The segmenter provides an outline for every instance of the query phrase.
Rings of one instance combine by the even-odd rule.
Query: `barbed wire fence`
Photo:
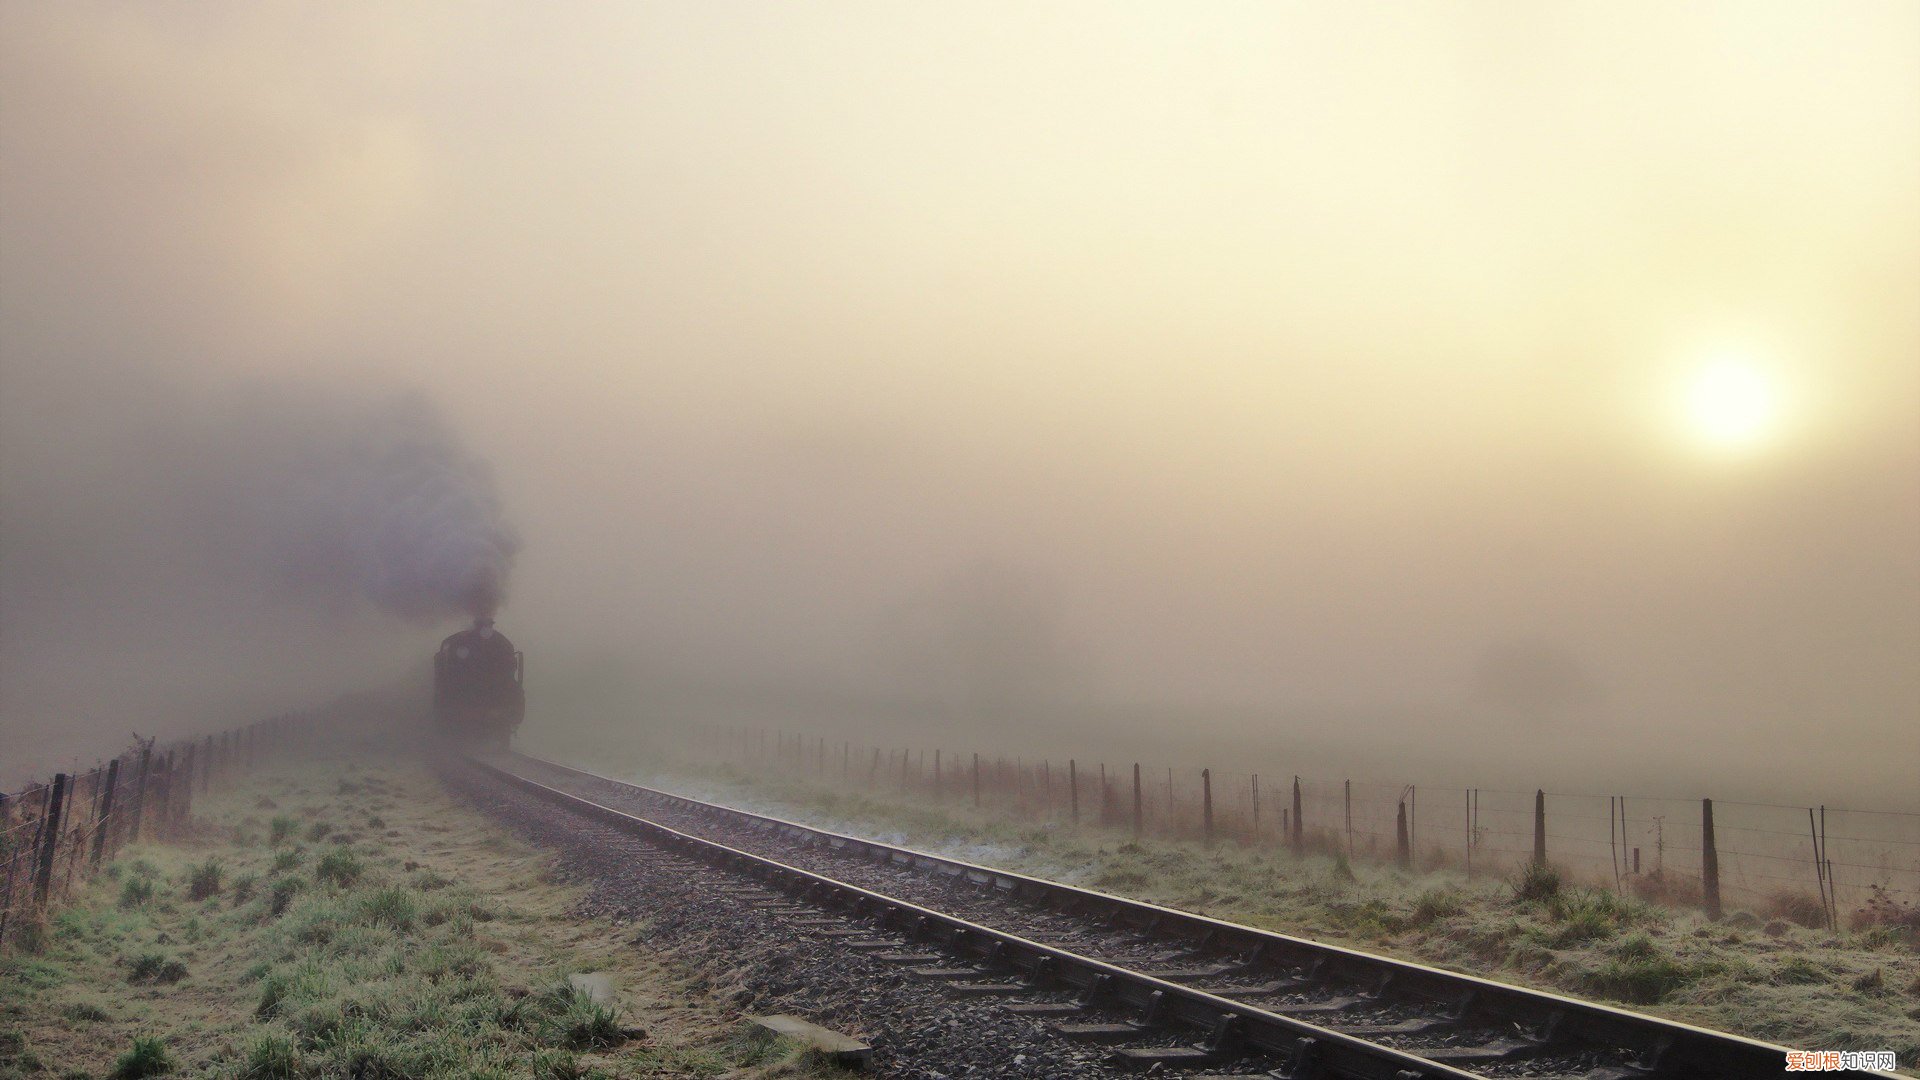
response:
[[[294,740],[308,735],[300,717],[280,716],[226,731],[158,746],[156,739],[135,737],[127,751],[82,773],[58,773],[48,782],[30,784],[15,793],[0,793],[0,950],[12,948],[43,931],[45,913],[70,898],[73,892],[128,845],[143,840],[177,838],[190,828],[192,798],[286,751]]]
[[[1920,927],[1920,812],[1541,789],[1435,787],[1102,760],[1098,756],[1035,760],[1003,754],[859,744],[806,733],[737,727],[704,730],[708,755],[750,771],[988,811],[1020,821],[1120,832],[1124,835],[1272,847],[1400,866],[1412,871],[1451,869],[1472,879],[1509,876],[1529,865],[1551,865],[1579,882],[1660,903],[1700,908],[1715,918],[1740,910],[1834,931],[1891,922]]]

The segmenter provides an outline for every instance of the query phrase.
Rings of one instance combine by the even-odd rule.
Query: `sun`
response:
[[[1737,352],[1723,352],[1710,357],[1690,374],[1684,385],[1680,401],[1681,420],[1690,437],[1705,450],[1727,456],[1750,454],[1773,442],[1780,433],[1782,414],[1780,386],[1767,369],[1753,356]]]

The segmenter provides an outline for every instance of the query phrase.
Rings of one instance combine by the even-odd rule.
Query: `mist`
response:
[[[491,608],[528,659],[528,741],[666,740],[687,726],[749,724],[921,746],[1270,763],[1279,770],[1433,783],[1582,783],[1913,806],[1910,762],[1920,755],[1920,241],[1920,13],[1904,5],[1508,7],[973,10],[728,8],[414,10],[98,4],[0,10],[0,761],[20,769],[101,753],[135,730],[195,731],[402,679],[472,612]],[[1763,440],[1730,449],[1685,408],[1692,373],[1729,352],[1765,375],[1778,403]]]

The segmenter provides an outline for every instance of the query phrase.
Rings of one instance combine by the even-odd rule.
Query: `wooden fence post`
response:
[[[1411,867],[1411,851],[1406,802],[1403,797],[1397,804],[1396,837],[1396,862],[1403,869]]]
[[[1141,765],[1136,762],[1133,767],[1133,813],[1132,830],[1135,843],[1141,839],[1143,826],[1143,805],[1141,775]]]
[[[1707,798],[1702,800],[1702,836],[1701,845],[1703,902],[1709,918],[1717,921],[1723,916],[1712,800]]]
[[[1259,792],[1259,779],[1257,773],[1250,774],[1252,824],[1252,836],[1257,842],[1259,835],[1259,819],[1260,815]]]
[[[1079,815],[1077,785],[1077,764],[1075,759],[1069,758],[1069,788],[1071,820],[1077,825],[1079,821]]]
[[[67,773],[58,773],[55,778],[51,791],[43,826],[35,876],[35,902],[44,906],[48,897],[55,858],[60,838],[63,812],[71,779]]]
[[[1544,791],[1537,788],[1534,813],[1534,838],[1532,863],[1537,866],[1545,866],[1547,858]]]
[[[1210,847],[1214,841],[1213,806],[1212,802],[1210,768],[1202,768],[1203,801],[1203,835],[1204,843]]]
[[[151,757],[151,746],[143,743],[137,768],[134,794],[135,800],[131,817],[126,835],[127,842],[138,842],[144,808],[148,798]]]
[[[1292,850],[1296,856],[1304,855],[1304,833],[1302,807],[1302,792],[1300,778],[1296,775],[1293,779],[1292,793],[1291,836]]]
[[[108,832],[111,827],[115,793],[119,772],[120,760],[117,756],[108,766],[105,778],[105,787],[97,813],[90,861],[92,866],[98,867],[102,858]]]
[[[1356,854],[1355,850],[1352,817],[1351,780],[1344,780],[1344,819],[1345,829],[1348,841],[1348,855],[1350,859]]]

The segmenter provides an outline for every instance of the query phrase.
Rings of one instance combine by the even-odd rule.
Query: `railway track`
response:
[[[1736,1080],[1784,1075],[1786,1048],[1595,1003],[1356,951],[769,817],[622,782],[515,753],[474,763],[483,773],[529,794],[735,876],[742,901],[789,903],[803,930],[899,965],[957,995],[993,997],[1008,1011],[1043,1020],[1062,1038],[1111,1043],[1114,1065],[1174,1074],[1241,1077],[1412,1080],[1475,1077],[1578,1077],[1584,1080]]]

